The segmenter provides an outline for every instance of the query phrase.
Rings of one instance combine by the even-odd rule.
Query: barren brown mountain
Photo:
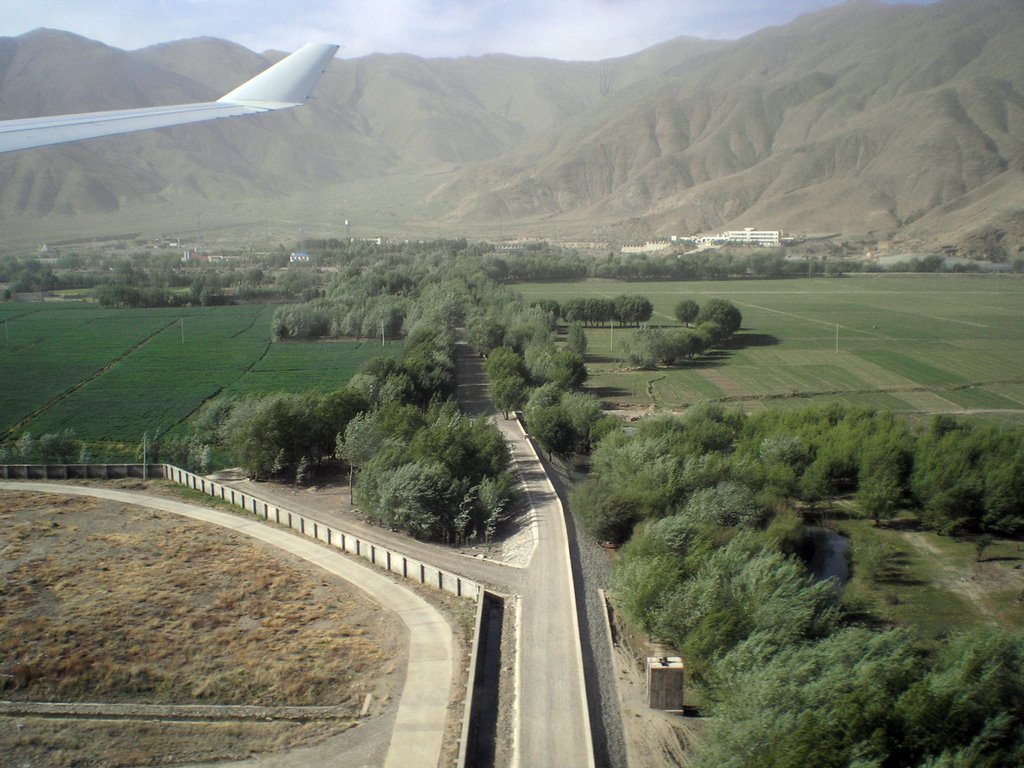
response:
[[[1018,0],[950,0],[922,7],[854,1],[730,43],[681,38],[632,56],[596,62],[568,62],[500,56],[434,60],[387,54],[334,62],[310,107],[283,114],[108,139],[0,156],[0,232],[8,242],[108,231],[173,231],[181,228],[230,226],[262,234],[328,231],[350,218],[356,234],[556,234],[617,239],[696,232],[743,226],[919,239],[932,245],[953,244],[979,255],[1018,256],[1024,239],[1024,7]],[[213,98],[275,59],[214,39],[188,40],[125,53],[63,32],[42,30],[0,41],[0,118]]]

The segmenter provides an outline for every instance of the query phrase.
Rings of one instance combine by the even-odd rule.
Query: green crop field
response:
[[[174,432],[206,400],[221,393],[238,396],[281,391],[327,391],[344,386],[364,361],[383,355],[398,357],[401,343],[354,342],[270,343],[271,305],[253,305],[180,309],[110,310],[88,304],[62,303],[0,304],[0,436],[16,436],[27,431],[35,435],[73,428],[79,437],[89,441],[136,441],[143,432]]]
[[[1012,276],[942,275],[868,275],[837,279],[668,283],[629,283],[602,281],[514,286],[529,300],[592,295],[610,297],[625,293],[646,295],[656,306],[652,324],[677,325],[672,313],[676,302],[689,297],[700,303],[716,296],[733,302],[743,312],[743,328],[729,348],[677,368],[640,371],[630,369],[623,353],[633,330],[609,327],[588,329],[589,388],[604,399],[620,405],[679,408],[709,399],[748,408],[802,405],[827,400],[912,413],[981,413],[996,419],[1020,419],[1024,414],[1024,280]]]

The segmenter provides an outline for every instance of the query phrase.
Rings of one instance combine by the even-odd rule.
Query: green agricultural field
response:
[[[0,305],[0,437],[16,436],[26,431],[36,435],[73,428],[79,437],[91,442],[134,442],[145,432],[173,432],[207,399],[222,393],[239,396],[280,391],[327,391],[342,387],[365,361],[383,355],[398,357],[401,343],[346,342],[270,343],[271,304],[179,309],[110,310],[83,303],[61,303]]]
[[[689,297],[700,303],[714,297],[728,299],[743,311],[743,328],[729,348],[677,368],[652,371],[634,371],[625,363],[624,348],[633,332],[627,328],[588,329],[590,388],[604,399],[622,406],[679,408],[710,399],[752,410],[767,406],[800,406],[826,400],[913,413],[979,413],[997,419],[1020,419],[1024,414],[1024,280],[1012,276],[942,275],[868,275],[836,279],[667,283],[630,283],[598,281],[552,284],[523,284],[516,286],[528,300],[639,293],[648,297],[655,306],[654,324],[677,325],[672,313],[676,302]]]

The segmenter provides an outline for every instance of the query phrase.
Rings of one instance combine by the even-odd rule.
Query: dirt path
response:
[[[937,563],[941,574],[936,580],[938,585],[965,598],[978,612],[982,617],[1001,622],[1002,618],[989,599],[989,593],[994,589],[1008,589],[1024,587],[1024,576],[1004,568],[1000,568],[996,563],[974,562],[969,569],[962,569],[950,564],[944,553],[923,532],[901,532],[901,537],[925,556]]]

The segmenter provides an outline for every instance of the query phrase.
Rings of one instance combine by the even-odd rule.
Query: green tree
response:
[[[675,306],[673,313],[677,320],[683,325],[690,326],[697,317],[700,311],[699,305],[694,301],[690,299],[680,300]]]
[[[590,478],[576,486],[570,495],[569,505],[574,514],[598,541],[621,544],[629,538],[635,526],[642,518],[644,510],[636,498],[622,492],[606,481],[596,478]]]
[[[863,629],[847,629],[817,643],[780,642],[768,637],[753,636],[720,664],[719,680],[723,682],[706,737],[695,762],[698,768],[730,765],[766,768],[781,766],[828,768],[910,765],[918,763],[891,758],[895,721],[892,714],[894,700],[919,674],[919,661],[909,638],[900,631],[876,633]]]
[[[504,418],[508,418],[509,412],[521,408],[526,400],[529,392],[528,384],[521,376],[515,374],[491,380],[490,385],[491,398],[495,406],[502,411]]]
[[[659,328],[653,328],[646,326],[641,326],[634,334],[627,345],[627,356],[630,363],[644,369],[655,369],[662,358],[665,333]]]
[[[377,414],[373,412],[362,412],[353,417],[346,426],[344,432],[337,435],[336,442],[336,454],[349,464],[349,502],[353,503],[353,479],[356,468],[364,466],[368,462],[377,454],[383,442],[383,437],[377,423]]]
[[[318,397],[313,408],[313,419],[315,430],[314,438],[319,457],[329,456],[335,453],[338,433],[343,433],[351,420],[360,413],[368,410],[370,405],[366,398],[358,391],[346,388],[327,393]]]
[[[569,416],[559,403],[552,406],[535,407],[526,411],[526,424],[529,432],[549,454],[567,458],[573,451],[577,443],[575,432]]]
[[[738,308],[729,301],[722,299],[710,299],[700,309],[695,321],[698,326],[707,322],[713,322],[719,325],[726,338],[736,333],[742,325],[742,314]]]
[[[585,357],[587,350],[587,338],[582,324],[577,322],[570,325],[567,332],[566,341],[566,348],[576,356],[582,359]]]

